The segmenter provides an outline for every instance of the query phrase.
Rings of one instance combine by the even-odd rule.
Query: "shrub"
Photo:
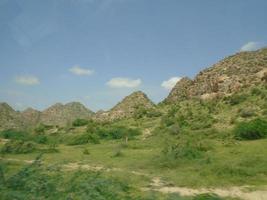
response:
[[[254,116],[255,114],[254,110],[248,109],[243,109],[239,111],[241,117],[244,118],[248,118]]]
[[[29,134],[25,132],[13,130],[9,129],[11,130],[6,130],[1,132],[0,135],[3,138],[7,139],[20,140],[24,140],[24,141],[28,139],[29,138]]]
[[[47,144],[48,143],[48,139],[47,136],[43,135],[38,135],[34,137],[34,141],[39,144]]]
[[[84,119],[75,119],[77,120],[73,121],[72,125],[75,127],[84,126],[88,124],[88,120]]]
[[[252,140],[264,138],[267,136],[267,123],[266,121],[259,118],[258,118],[248,122],[242,122],[236,125],[236,126],[234,129],[234,134],[236,139],[243,140]]]
[[[10,140],[9,142],[5,143],[1,150],[2,153],[12,153],[16,154],[25,153],[30,153],[34,151],[36,149],[34,144],[32,142],[28,142],[16,140]]]
[[[183,139],[178,139],[180,140],[176,143],[172,143],[172,142],[166,145],[162,152],[164,156],[167,160],[172,162],[175,161],[183,159],[190,160],[197,159],[203,157],[203,153],[207,151],[209,148],[209,147],[204,145],[202,141],[196,139],[192,139],[187,138]]]
[[[41,134],[45,133],[46,130],[49,130],[54,127],[50,125],[46,125],[41,123],[42,124],[37,125],[39,126],[34,129],[35,133]]]
[[[234,105],[240,104],[240,103],[244,102],[247,98],[247,96],[243,94],[234,94],[232,95],[224,98],[224,99],[226,102],[227,103],[233,106]]]
[[[99,138],[96,134],[85,133],[85,134],[75,136],[71,138],[70,139],[67,144],[70,145],[80,145],[89,143],[98,144],[100,143]]]
[[[172,125],[169,127],[169,133],[173,135],[176,135],[180,133],[180,127],[178,123],[176,123]]]
[[[83,152],[83,154],[88,155],[90,155],[90,153],[88,149],[84,149]]]
[[[116,127],[103,128],[99,128],[97,131],[97,135],[102,139],[122,139],[127,137],[128,139],[132,139],[136,136],[141,134],[141,131],[139,129],[135,129],[129,128],[122,126],[114,126]]]
[[[192,199],[195,200],[221,200],[223,199],[218,196],[219,195],[212,194],[201,194],[196,196]]]

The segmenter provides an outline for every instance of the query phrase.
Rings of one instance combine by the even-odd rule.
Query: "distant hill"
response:
[[[234,55],[228,57],[222,60],[216,64],[202,71],[192,80],[188,78],[184,78],[180,80],[172,90],[169,95],[164,101],[166,103],[172,103],[184,99],[192,97],[199,97],[203,99],[207,99],[230,94],[234,93],[244,88],[264,83],[267,83],[267,48],[264,48],[257,51],[249,52],[241,52]]]
[[[21,115],[23,119],[25,125],[26,124],[28,126],[34,126],[39,123],[41,114],[41,112],[32,108],[27,108],[27,109],[21,112]]]
[[[85,106],[78,102],[72,102],[64,105],[60,103],[53,105],[42,112],[40,118],[40,122],[45,124],[48,125],[55,125],[64,126],[68,123],[72,123],[75,119],[79,118],[82,119],[86,119],[90,118],[93,114],[93,112],[85,107]]]
[[[20,129],[24,127],[23,119],[19,112],[16,111],[10,106],[6,103],[0,103],[0,130],[13,129]]]
[[[155,106],[153,102],[147,97],[147,95],[140,91],[137,91],[127,96],[120,102],[116,105],[110,110],[106,112],[101,111],[96,114],[95,118],[99,120],[108,120],[110,121],[118,119],[127,118],[132,117],[137,109],[141,108],[141,107],[145,109],[151,108]]]

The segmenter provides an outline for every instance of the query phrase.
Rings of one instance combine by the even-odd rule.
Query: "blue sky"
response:
[[[93,110],[104,109],[109,109],[125,96],[136,90],[143,90],[154,102],[159,102],[167,95],[174,83],[178,81],[180,76],[188,76],[192,78],[202,69],[207,67],[225,57],[241,50],[254,50],[267,44],[267,0],[261,0],[130,0],[0,0],[0,101],[6,101],[15,108],[20,110],[30,106],[41,110],[54,103],[61,102],[80,101]]]

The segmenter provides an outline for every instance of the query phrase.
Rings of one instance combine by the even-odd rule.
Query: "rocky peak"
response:
[[[105,120],[112,120],[125,118],[132,117],[137,109],[141,107],[146,108],[150,108],[154,107],[154,103],[148,98],[146,94],[140,91],[136,91],[138,92],[134,92],[128,96],[127,96],[120,102],[109,111],[101,113],[98,114],[97,118],[101,120],[101,118]]]
[[[34,125],[38,124],[38,123],[40,119],[41,112],[32,108],[28,108],[22,112],[21,111],[21,115],[25,123],[30,126],[34,126]]]
[[[261,84],[267,80],[267,47],[259,50],[250,52],[241,52],[231,56],[227,57],[216,64],[202,71],[190,82],[189,80],[185,83],[178,82],[164,102],[169,102],[169,103],[185,99],[183,98],[198,97],[202,98],[221,96],[239,91],[241,88],[245,88],[254,85]]]
[[[11,129],[18,129],[23,127],[23,121],[19,112],[16,111],[10,106],[6,103],[0,103],[0,130]]]
[[[180,80],[179,80],[171,91],[169,95],[165,100],[166,103],[171,102],[173,102],[179,100],[183,100],[187,98],[189,90],[188,92],[188,90],[193,83],[193,82],[190,78],[186,77],[184,77]]]
[[[92,116],[93,112],[85,107],[85,106],[78,102],[72,102],[64,105],[60,103],[57,103],[43,111],[41,114],[41,122],[48,125],[56,125],[63,126],[69,123],[72,123],[75,119],[79,118],[84,119],[90,118]]]

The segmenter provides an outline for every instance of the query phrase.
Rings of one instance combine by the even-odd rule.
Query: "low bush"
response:
[[[173,142],[167,143],[162,152],[165,160],[171,164],[175,164],[177,161],[186,160],[191,160],[198,159],[203,157],[204,153],[210,149],[210,145],[204,144],[201,140],[186,138],[182,138],[178,139],[178,142]]]
[[[195,200],[224,200],[218,196],[219,195],[213,194],[200,194],[196,196],[192,199]]]
[[[98,144],[100,143],[99,138],[96,134],[85,133],[81,135],[77,135],[73,137],[71,137],[67,143],[69,145],[80,145],[89,143]]]
[[[28,142],[17,140],[10,140],[9,142],[5,143],[1,150],[1,153],[11,153],[15,154],[30,153],[37,149],[36,148],[33,142]]]
[[[234,134],[236,139],[243,140],[253,140],[265,138],[267,135],[267,123],[266,121],[259,118],[258,118],[248,122],[242,122],[236,125],[236,126],[234,129]]]
[[[136,189],[129,186],[127,182],[114,178],[108,178],[103,176],[100,172],[78,171],[74,173],[70,172],[67,174],[53,170],[49,171],[38,162],[34,162],[34,163],[23,168],[13,175],[8,177],[3,184],[0,184],[0,199],[53,199],[62,200],[85,199],[102,200],[106,199],[119,200],[123,200],[144,199],[141,197],[135,197]]]
[[[232,95],[224,98],[224,100],[225,102],[233,106],[234,105],[240,104],[240,103],[244,102],[247,98],[248,97],[244,94],[234,94]]]
[[[75,119],[77,120],[73,121],[72,125],[75,127],[84,126],[88,124],[89,123],[88,120],[84,119]]]
[[[26,132],[14,130],[9,129],[11,130],[6,130],[1,132],[0,135],[0,137],[7,139],[20,140],[24,140],[24,141],[29,139],[29,134]]]

